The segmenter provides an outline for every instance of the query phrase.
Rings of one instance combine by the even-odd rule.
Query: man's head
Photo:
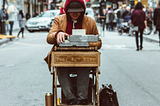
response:
[[[152,12],[153,12],[153,8],[149,8],[149,11]]]
[[[130,11],[130,7],[128,5],[126,8],[127,11]]]
[[[66,0],[65,7],[64,6],[65,13],[71,17],[73,19],[79,19],[77,18],[81,17],[81,13],[83,16],[85,12],[85,5],[83,0]]]
[[[81,3],[77,1],[73,1],[69,3],[67,12],[68,12],[72,19],[76,19],[74,20],[78,19],[82,12],[84,12],[84,9],[82,3]]]
[[[152,14],[149,12],[147,12],[147,16],[150,16]]]
[[[83,4],[77,1],[71,1],[68,6],[68,8],[67,12],[84,12],[84,8]]]

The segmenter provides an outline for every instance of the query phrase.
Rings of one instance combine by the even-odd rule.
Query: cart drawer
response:
[[[51,61],[51,66],[66,67],[96,67],[100,66],[100,52],[69,52],[63,51],[61,52],[52,52]]]

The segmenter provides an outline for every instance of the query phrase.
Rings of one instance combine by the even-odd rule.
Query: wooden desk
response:
[[[55,89],[53,91],[54,97],[53,95],[54,99],[54,106],[57,106],[57,67],[92,67],[96,69],[96,84],[97,100],[97,105],[95,104],[91,105],[94,106],[100,106],[99,101],[99,91],[98,72],[98,68],[100,65],[100,52],[96,51],[95,50],[97,49],[85,48],[82,49],[83,51],[78,50],[77,52],[76,47],[74,48],[75,47],[71,48],[70,49],[69,47],[67,52],[65,47],[65,50],[63,47],[62,50],[59,46],[59,48],[55,48],[55,51],[52,52],[51,57],[51,66],[55,68],[54,71],[54,85]],[[69,49],[73,50],[75,51],[69,51]],[[60,106],[62,106],[61,104]],[[66,104],[65,106],[67,106]],[[91,106],[90,104],[89,106]],[[60,51],[57,51],[58,50]],[[63,51],[64,50],[66,51]],[[85,51],[86,50],[88,51]]]

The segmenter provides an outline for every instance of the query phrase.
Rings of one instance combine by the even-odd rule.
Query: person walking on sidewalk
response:
[[[8,21],[9,19],[10,29],[9,35],[12,35],[12,32],[15,19],[15,13],[18,13],[18,11],[14,5],[10,5],[8,9],[9,17]]]
[[[156,29],[159,33],[159,47],[160,45],[160,0],[159,0],[157,6],[157,8],[155,8],[154,13],[154,25],[156,28]]]
[[[9,16],[6,9],[4,9],[4,13],[6,17],[6,31],[9,31],[9,21],[8,20]]]
[[[142,10],[143,6],[141,2],[138,2],[135,7],[131,14],[131,21],[134,26],[138,26],[139,30],[138,33],[137,31],[135,37],[136,39],[137,52],[138,51],[140,50],[138,49],[142,50],[143,46],[143,31],[146,27],[147,29],[146,15],[144,11]],[[139,47],[138,34],[140,31],[140,48]]]
[[[22,31],[22,38],[26,38],[24,36],[24,19],[25,21],[24,15],[22,10],[20,10],[18,16],[18,18],[20,30],[17,36],[19,39],[19,35]]]

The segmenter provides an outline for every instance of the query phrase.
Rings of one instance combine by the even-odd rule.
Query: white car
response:
[[[28,19],[25,25],[26,29],[30,32],[38,31],[43,30],[49,31],[54,20],[54,18],[60,14],[60,10],[58,9],[56,10],[50,10],[46,11],[42,14],[41,14],[36,17],[35,17]]]
[[[95,19],[94,14],[94,12],[92,8],[86,8],[85,14],[90,17],[94,19]]]

